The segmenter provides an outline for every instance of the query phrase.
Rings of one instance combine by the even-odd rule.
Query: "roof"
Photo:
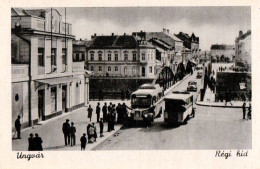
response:
[[[132,93],[132,94],[139,95],[148,95],[149,94],[153,96],[155,94],[154,89],[138,89],[138,90]]]
[[[137,48],[138,46],[137,40],[131,35],[125,35],[119,36],[115,35],[117,36],[94,36],[92,40],[89,43],[88,48],[97,48],[95,49],[102,48]]]
[[[185,100],[192,96],[192,94],[191,93],[187,94],[180,94],[182,93],[178,94],[172,93],[172,94],[165,96],[165,98],[163,99],[170,100]]]
[[[173,48],[174,47],[170,45],[166,42],[160,39],[154,38],[148,41],[150,42],[154,45],[159,47],[160,48],[166,49],[169,50]]]
[[[85,40],[75,40],[74,42],[73,40],[73,45],[77,45],[84,46],[85,45],[86,47],[89,43],[89,41]]]

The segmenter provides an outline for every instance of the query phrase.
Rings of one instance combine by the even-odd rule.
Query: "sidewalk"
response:
[[[202,101],[198,101],[197,100],[196,105],[203,106],[212,107],[216,107],[231,108],[242,108],[243,102],[241,101],[232,101],[232,106],[229,101],[226,106],[225,103],[226,102],[210,102],[204,101],[200,102]],[[249,107],[249,102],[246,102],[246,107]]]
[[[87,144],[86,150],[90,150],[102,142],[110,136],[116,133],[122,126],[121,124],[115,125],[115,130],[111,132],[107,132],[107,123],[104,124],[104,134],[103,132],[104,137],[100,138],[100,133],[99,124],[95,121],[97,121],[95,109],[98,101],[89,101],[93,109],[92,122],[87,118],[87,107],[82,108],[74,111],[70,113],[65,113],[61,115],[46,121],[44,121],[35,126],[24,129],[21,133],[21,139],[16,139],[12,140],[12,151],[28,151],[28,138],[30,133],[38,133],[41,138],[42,138],[43,142],[42,146],[44,151],[53,151],[51,150],[60,151],[80,151],[80,138],[83,134],[87,132],[86,129],[88,124],[94,122],[97,129],[98,139],[97,137],[97,142],[91,144]],[[64,136],[62,130],[62,126],[66,119],[70,119],[70,123],[74,121],[74,125],[76,128],[76,145],[72,147],[70,146],[65,146],[64,140]],[[106,101],[108,105],[111,101],[114,104],[123,103],[123,101],[118,100],[107,100],[105,101],[99,101],[102,107]],[[128,105],[131,103],[128,101],[124,101]],[[101,111],[101,118],[103,114]]]

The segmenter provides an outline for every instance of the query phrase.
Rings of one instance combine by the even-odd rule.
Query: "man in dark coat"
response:
[[[97,122],[99,122],[100,116],[100,109],[101,111],[100,107],[100,103],[98,101],[96,109],[97,118]]]
[[[123,118],[125,121],[127,117],[127,107],[124,102],[121,109]]]
[[[89,105],[89,107],[87,111],[88,111],[88,117],[90,120],[91,121],[93,109],[92,110],[91,105]]]
[[[30,137],[28,138],[28,142],[29,146],[28,147],[28,151],[33,151],[34,149],[35,144],[34,146],[34,140],[33,135],[34,134],[30,133]]]
[[[130,90],[128,88],[126,91],[126,99],[129,100],[130,98]]]
[[[106,122],[107,122],[107,105],[106,101],[103,107],[102,106],[103,117],[103,121]]]
[[[115,111],[115,104],[114,104],[111,111],[111,117],[110,115],[111,125],[111,130],[115,130],[114,127],[116,118],[115,120],[116,116]]]
[[[243,113],[243,119],[245,119],[246,113],[246,103],[244,102],[242,107]]]
[[[121,91],[121,100],[124,101],[125,97],[124,93],[125,94],[124,89],[123,88]]]
[[[117,119],[117,123],[121,123],[122,121],[122,108],[120,103],[119,102],[117,108],[116,106]]]
[[[111,101],[108,107],[108,112],[112,113],[111,112],[112,108],[112,103]]]
[[[76,142],[76,141],[75,138],[76,140],[75,132],[76,134],[76,129],[73,122],[71,124],[70,130],[71,142],[71,146],[74,146]]]
[[[20,118],[21,118],[19,114],[15,122],[15,128],[17,132],[17,139],[21,139],[21,127]]]
[[[70,145],[70,128],[69,119],[66,119],[66,122],[64,123],[63,124],[62,130],[64,135],[65,143],[65,145]]]
[[[251,103],[249,103],[248,112],[247,116],[247,120],[250,119],[251,119]]]
[[[110,132],[111,130],[111,111],[109,111],[107,115],[108,129],[107,131]]]
[[[42,145],[42,141],[41,136],[40,138],[36,132],[35,135],[35,136],[33,140],[35,146],[34,149],[36,151],[42,151],[43,150]]]
[[[83,135],[80,139],[81,143],[81,151],[84,150],[85,152],[85,149],[87,141],[86,135],[84,132]]]
[[[100,128],[100,137],[101,137],[105,136],[103,134],[103,126],[104,128],[103,119],[101,117],[99,122]]]

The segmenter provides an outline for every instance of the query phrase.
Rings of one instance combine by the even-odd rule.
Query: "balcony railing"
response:
[[[28,77],[28,67],[29,67],[28,65],[12,64],[12,78],[19,78]]]
[[[72,71],[75,72],[84,72],[84,62],[73,62],[72,67]]]

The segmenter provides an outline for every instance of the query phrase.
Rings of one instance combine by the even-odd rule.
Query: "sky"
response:
[[[98,35],[111,35],[111,33],[118,35],[126,33],[127,34],[132,34],[132,32],[144,31],[149,32],[160,32],[164,28],[169,29],[171,34],[172,33],[178,34],[180,32],[184,32],[189,34],[193,33],[200,38],[200,48],[203,50],[210,50],[210,46],[213,44],[227,44],[232,45],[241,29],[244,33],[251,28],[251,7],[97,7],[99,8],[91,7],[78,7],[74,8],[66,8],[67,18],[67,22],[72,24],[72,30],[77,39],[86,39],[90,40],[91,36],[95,33]],[[59,10],[64,20],[64,8],[55,8]]]

